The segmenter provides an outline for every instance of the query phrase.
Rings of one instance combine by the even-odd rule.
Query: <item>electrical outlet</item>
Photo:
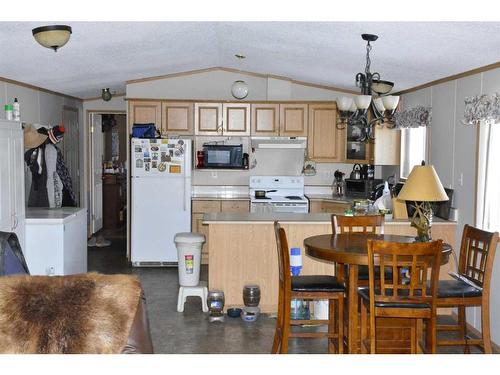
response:
[[[459,186],[461,186],[462,188],[463,184],[463,174],[461,171],[459,179]]]
[[[211,177],[215,179],[219,178],[218,177],[218,173],[216,171],[212,171],[211,173]]]

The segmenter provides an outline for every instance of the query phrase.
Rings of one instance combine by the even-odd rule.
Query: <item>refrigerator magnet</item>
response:
[[[136,159],[136,168],[142,168],[144,167],[144,163],[142,159]]]
[[[150,163],[145,163],[145,171],[150,171]]]
[[[170,165],[169,168],[169,172],[172,173],[177,173],[175,174],[181,173],[181,166],[179,165]]]
[[[151,169],[152,168],[156,169],[157,167],[157,161],[152,161],[151,165]]]
[[[158,165],[158,170],[161,172],[165,172],[166,170],[166,164],[162,162]]]
[[[154,152],[159,151],[159,147],[155,145],[156,146],[152,146],[151,149],[151,151],[156,151]]]

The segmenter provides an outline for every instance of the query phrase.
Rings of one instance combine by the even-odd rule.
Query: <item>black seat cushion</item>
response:
[[[461,280],[457,279],[451,280],[440,280],[438,288],[438,298],[448,298],[471,297],[478,297],[482,295],[482,291],[479,289]]]
[[[402,301],[400,302],[379,302],[374,303],[376,307],[389,308],[430,308],[430,304],[426,303],[416,303],[411,301],[407,302]],[[358,288],[358,295],[364,300],[368,302],[370,298],[369,293],[369,288]],[[408,290],[399,290],[399,296],[404,298],[408,294]],[[380,290],[375,288],[375,294],[380,294]],[[391,295],[392,289],[388,291],[387,295]]]
[[[291,285],[292,291],[301,292],[340,292],[345,291],[345,287],[338,281],[336,277],[332,276],[324,275],[306,275],[304,276],[293,276],[292,278]]]
[[[364,280],[368,281],[369,279],[369,273],[368,266],[364,265],[360,265],[358,268],[358,280]],[[392,280],[392,271],[387,269],[386,268],[385,275],[385,279],[388,280]],[[380,267],[375,267],[375,279],[380,279]],[[345,272],[344,270],[346,277],[348,274],[348,266],[346,264],[345,268]]]

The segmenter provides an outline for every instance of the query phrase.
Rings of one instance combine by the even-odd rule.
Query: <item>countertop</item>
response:
[[[331,223],[331,213],[247,213],[208,213],[204,215],[203,224],[218,224],[222,223],[231,224],[242,224],[246,223],[259,224],[268,224],[277,220],[283,223],[316,223],[320,224]],[[411,225],[408,219],[388,219],[384,221],[386,225],[397,224],[404,224]],[[455,224],[457,223],[437,218],[433,218],[433,225]]]
[[[40,208],[30,207],[26,209],[26,224],[60,224],[66,222],[80,213],[86,214],[86,208],[71,207],[53,208]]]
[[[213,194],[204,193],[200,194],[192,194],[191,198],[194,200],[249,200],[250,198],[248,194]]]
[[[319,200],[332,202],[343,203],[347,203],[351,204],[354,200],[358,200],[361,198],[352,198],[344,196],[337,197],[333,197],[333,195],[331,194],[305,194],[306,197],[310,200]]]

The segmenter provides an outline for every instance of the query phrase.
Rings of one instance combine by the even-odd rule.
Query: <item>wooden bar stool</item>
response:
[[[361,352],[375,354],[377,350],[376,336],[377,326],[377,318],[381,317],[402,318],[412,319],[411,336],[411,353],[415,355],[419,350],[418,333],[417,328],[419,321],[426,320],[426,349],[432,353],[436,352],[436,304],[442,246],[442,240],[422,243],[396,243],[368,240],[369,288],[359,288],[358,293],[362,301],[361,316]],[[381,269],[392,268],[392,275],[391,280],[386,280],[384,271],[380,273],[380,281],[376,283],[375,276],[375,264],[376,258]],[[428,279],[428,268],[432,269],[429,281]],[[369,315],[369,337],[368,333],[368,313]]]
[[[458,331],[461,336],[457,339],[438,340],[438,345],[446,346],[457,345],[465,345],[468,352],[468,344],[482,346],[485,353],[492,354],[492,348],[490,329],[490,318],[489,301],[492,271],[495,254],[499,236],[498,232],[488,232],[465,224],[461,243],[458,274],[453,274],[454,280],[443,280],[439,282],[437,303],[438,307],[458,307],[458,325],[438,325],[438,331]],[[466,319],[466,307],[481,306],[481,325],[482,337],[478,339],[473,339],[467,336]]]
[[[333,234],[339,233],[343,234],[347,233],[380,234],[384,234],[384,215],[347,216],[332,214],[331,218],[332,230]],[[368,286],[368,267],[363,265],[358,267],[358,285],[363,286]],[[379,269],[376,267],[376,279],[379,279]],[[347,276],[348,271],[347,265],[344,271]],[[387,272],[386,278],[389,278],[391,273]]]
[[[344,319],[344,297],[345,289],[343,285],[338,282],[336,276],[320,275],[291,276],[290,267],[290,258],[287,238],[284,230],[276,220],[274,224],[277,245],[279,272],[279,297],[277,321],[271,353],[288,353],[288,341],[290,337],[309,338],[328,338],[328,353],[343,353]],[[328,320],[291,320],[291,299],[314,300],[329,300],[329,315]],[[291,332],[290,325],[303,325],[306,324],[321,324],[329,326],[327,332]],[[339,318],[336,319],[335,309]]]

